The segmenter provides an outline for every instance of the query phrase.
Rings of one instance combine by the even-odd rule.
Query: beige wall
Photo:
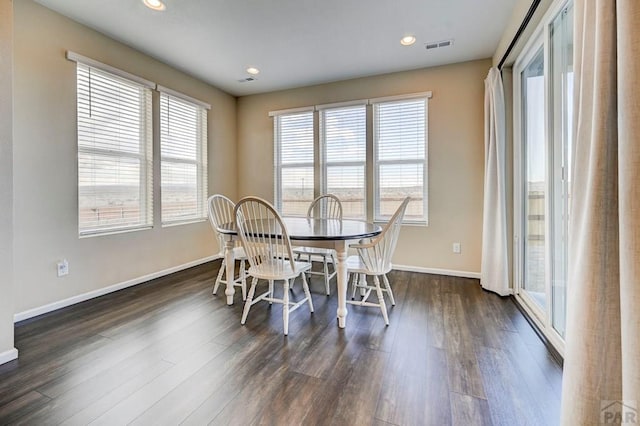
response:
[[[13,136],[12,127],[12,78],[13,58],[12,54],[13,16],[13,5],[11,0],[0,0],[0,207],[0,350],[0,359],[6,357],[7,351],[13,350],[14,344],[13,309],[13,260],[13,191],[12,182],[13,178],[12,157]]]
[[[4,113],[0,121],[3,136],[0,202],[14,206],[13,228],[9,218],[0,217],[0,228],[3,238],[0,248],[8,253],[0,259],[9,265],[3,269],[2,286],[12,287],[5,271],[11,271],[11,244],[5,239],[13,234],[14,306],[0,306],[0,353],[5,341],[13,342],[13,330],[2,332],[4,317],[191,262],[217,253],[217,246],[207,222],[167,228],[159,227],[159,195],[156,178],[155,205],[156,227],[152,230],[80,239],[77,230],[77,192],[75,78],[75,63],[65,60],[65,51],[71,50],[210,103],[213,107],[209,114],[209,193],[221,192],[234,199],[250,193],[273,198],[273,133],[268,111],[286,108],[426,91],[434,92],[429,107],[429,227],[408,226],[403,229],[394,262],[400,265],[477,273],[480,267],[483,161],[483,80],[491,63],[489,59],[433,68],[358,79],[235,99],[229,95],[28,0],[21,0],[14,5],[14,30],[13,121]],[[55,263],[63,257],[70,261],[70,275],[56,278]],[[5,153],[12,145],[14,161],[5,168]],[[462,255],[452,254],[452,242],[462,242]],[[8,122],[9,133],[13,122],[13,144],[4,139]],[[11,87],[1,86],[3,97]],[[0,304],[10,303],[10,298],[3,298]],[[10,26],[2,24],[5,34]],[[1,40],[5,49],[6,33]]]
[[[273,201],[273,126],[268,111],[336,102],[429,91],[434,92],[429,104],[429,227],[405,226],[402,231],[394,260],[397,265],[471,272],[480,272],[482,218],[484,145],[483,116],[484,79],[492,61],[488,59],[444,66],[358,79],[238,98],[238,196],[254,194]],[[462,242],[462,254],[452,254],[452,242]]]
[[[217,246],[207,222],[165,228],[159,227],[159,193],[156,188],[154,199],[156,220],[154,229],[101,237],[79,238],[77,219],[77,166],[75,80],[75,64],[64,58],[67,49],[153,81],[211,104],[209,115],[209,193],[222,192],[232,197],[236,196],[235,168],[236,162],[236,99],[229,95],[28,0],[15,2],[14,33],[15,72],[14,77],[14,258],[16,299],[15,312],[20,312],[207,257],[217,252]],[[70,275],[60,278],[56,276],[56,262],[63,258],[69,259]]]

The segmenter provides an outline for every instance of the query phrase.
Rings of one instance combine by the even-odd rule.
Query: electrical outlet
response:
[[[453,253],[458,254],[462,253],[461,252],[461,244],[458,242],[454,243],[453,244]]]
[[[57,276],[60,277],[67,275],[68,275],[69,271],[69,265],[68,261],[65,259],[57,263]]]

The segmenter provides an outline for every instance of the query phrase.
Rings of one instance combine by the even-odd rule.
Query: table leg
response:
[[[347,279],[347,267],[346,263],[347,257],[347,245],[345,241],[336,242],[336,248],[335,246],[337,265],[336,264],[337,276],[338,307],[337,310],[338,324],[340,328],[345,328],[346,324],[346,318],[347,314],[346,301],[348,284]]]
[[[225,294],[227,298],[227,304],[232,306],[235,292],[234,282],[235,276],[235,261],[234,254],[233,250],[235,246],[235,241],[231,238],[225,240],[225,251],[226,273],[226,285]]]

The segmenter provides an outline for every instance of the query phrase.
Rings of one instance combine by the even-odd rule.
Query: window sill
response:
[[[79,237],[80,239],[104,236],[114,235],[127,233],[139,231],[143,231],[153,229],[153,225],[145,225],[143,226],[139,226],[127,228],[110,229],[104,230],[88,231],[83,233],[79,233]]]
[[[428,227],[429,225],[428,221],[403,221],[401,226],[422,227]],[[373,221],[375,222],[373,223],[380,225],[386,225],[388,222],[388,220],[382,220],[378,219]]]

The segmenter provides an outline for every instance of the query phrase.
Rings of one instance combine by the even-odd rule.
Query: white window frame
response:
[[[164,96],[177,99],[196,108],[200,114],[198,118],[196,133],[199,135],[199,139],[196,143],[196,158],[195,160],[169,156],[162,153],[162,132],[160,132],[160,169],[162,170],[162,163],[185,164],[195,165],[196,171],[197,205],[197,211],[195,215],[187,218],[173,219],[164,219],[162,216],[162,197],[160,197],[161,201],[161,222],[163,227],[186,224],[205,221],[208,219],[206,202],[208,194],[208,157],[207,153],[208,139],[208,111],[212,108],[209,104],[163,86],[158,85],[156,89],[160,94],[159,101],[161,105]],[[162,121],[164,118],[160,112],[160,130],[162,127]],[[160,186],[162,192],[162,176]]]
[[[140,106],[140,113],[141,121],[146,126],[141,133],[140,150],[137,154],[127,151],[83,146],[77,143],[79,160],[81,154],[85,154],[110,158],[128,158],[138,160],[140,165],[140,207],[141,217],[145,217],[140,223],[133,225],[127,225],[96,227],[82,229],[80,225],[79,208],[78,204],[78,233],[81,238],[149,229],[153,228],[153,131],[152,108],[152,97],[151,90],[155,87],[155,83],[145,79],[70,51],[66,52],[67,59],[77,63],[76,71],[81,66],[108,74],[114,79],[119,79],[130,85],[135,85],[143,90],[144,104]],[[76,90],[80,89],[76,81]],[[78,192],[79,190],[79,173],[78,175]],[[76,105],[76,115],[78,110]]]
[[[427,92],[423,93],[401,96],[396,96],[373,99],[369,101],[374,110],[372,115],[373,125],[373,184],[374,198],[373,217],[375,222],[384,222],[388,221],[389,217],[383,217],[380,213],[380,185],[379,181],[380,171],[380,166],[385,165],[400,165],[404,164],[409,165],[419,164],[423,165],[423,217],[417,220],[411,220],[407,219],[403,220],[403,224],[428,225],[428,155],[428,124],[429,120],[428,115],[429,100],[432,96],[432,92]],[[417,100],[424,100],[425,106],[425,133],[424,137],[425,143],[425,154],[424,159],[414,160],[378,160],[378,142],[377,127],[375,122],[377,114],[375,110],[378,105],[388,103],[401,103],[407,101],[414,101]]]
[[[366,155],[364,163],[365,169],[365,207],[366,215],[363,219],[380,223],[386,223],[388,219],[377,214],[379,201],[379,191],[377,181],[377,171],[379,164],[423,164],[423,207],[424,217],[419,220],[404,220],[402,224],[428,226],[428,220],[428,109],[429,101],[432,97],[432,91],[377,98],[351,101],[273,111],[269,112],[269,116],[274,118],[274,205],[280,212],[282,208],[282,169],[288,167],[312,167],[314,171],[314,192],[316,197],[326,191],[326,166],[331,165],[326,162],[322,138],[320,134],[321,120],[321,113],[323,109],[338,108],[359,105],[367,105],[366,118]],[[425,99],[425,158],[418,160],[396,160],[376,162],[374,158],[372,165],[370,159],[376,157],[374,115],[372,111],[376,103],[397,102],[418,99]],[[279,117],[283,115],[314,111],[319,113],[314,113],[314,161],[310,163],[301,163],[282,165],[280,161],[279,122]],[[355,162],[339,162],[334,164],[347,166],[364,164],[356,160]]]
[[[278,211],[282,211],[282,170],[288,168],[311,167],[314,171],[314,189],[315,187],[315,178],[316,174],[315,165],[316,160],[315,155],[311,162],[289,163],[285,165],[282,164],[281,157],[280,130],[281,118],[285,116],[311,112],[314,116],[314,145],[316,138],[316,121],[313,107],[304,107],[300,108],[295,108],[270,112],[269,116],[273,117],[274,121],[274,206]]]
[[[324,127],[325,129],[325,122],[324,115],[326,111],[361,106],[365,107],[365,138],[367,138],[366,132],[367,124],[367,113],[366,109],[367,101],[356,101],[323,105],[315,107],[318,112],[320,135],[319,139],[320,151],[320,194],[326,194],[328,190],[328,168],[332,166],[355,167],[362,166],[364,174],[364,211],[363,216],[355,219],[367,220],[368,214],[368,204],[367,189],[369,185],[367,177],[367,157],[366,152],[368,149],[366,139],[365,142],[365,158],[360,161],[347,161],[331,162],[327,161],[326,145]]]
[[[549,109],[547,92],[548,86],[548,56],[547,49],[541,28],[530,41],[514,65],[513,69],[514,93],[514,110],[518,115],[514,115],[514,162],[514,185],[514,222],[518,227],[514,229],[514,255],[514,260],[522,262],[524,255],[524,246],[525,242],[522,236],[523,230],[526,225],[524,204],[526,177],[524,145],[524,138],[522,134],[524,130],[524,124],[522,119],[523,109],[522,86],[521,75],[525,68],[542,49],[544,61],[545,97],[544,103],[545,107],[544,119],[545,123],[545,169],[549,167],[547,142],[549,137],[548,132],[548,120]],[[547,315],[523,289],[524,277],[523,265],[515,264],[515,278],[516,287],[515,296],[538,326],[542,326]],[[545,292],[549,295],[550,260],[547,255],[547,249],[549,233],[549,215],[550,211],[548,199],[549,195],[546,191],[544,213],[546,218],[544,227],[546,236],[545,245]],[[548,185],[548,170],[545,170],[545,185]]]

